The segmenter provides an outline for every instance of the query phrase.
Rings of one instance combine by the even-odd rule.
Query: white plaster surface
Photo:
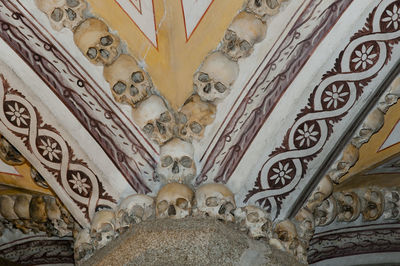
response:
[[[8,165],[1,160],[0,161],[0,173],[3,173],[16,175],[20,176],[20,175],[16,169],[12,166]]]
[[[133,1],[129,0],[116,0],[116,1],[132,20],[136,25],[154,46],[157,47],[157,34],[156,30],[154,12],[153,1],[149,0],[137,0]]]
[[[378,151],[381,151],[387,148],[400,142],[400,119],[396,124],[392,130],[390,134],[379,149]]]
[[[275,148],[280,146],[288,129],[292,125],[301,109],[307,105],[308,97],[313,90],[321,81],[322,75],[332,68],[339,53],[347,44],[350,37],[354,34],[355,30],[362,28],[368,15],[376,5],[376,1],[355,0],[342,16],[329,34],[321,43],[286,92],[281,98],[269,118],[260,131],[245,155],[228,183],[229,187],[237,194],[237,201],[239,205],[243,204],[244,197],[253,186],[257,176],[264,162],[268,160],[270,154]],[[305,179],[301,180],[295,191],[284,200],[286,204],[280,212],[279,219],[287,216],[291,206],[295,201],[301,191],[305,188],[326,158],[341,139],[348,128],[358,116],[361,109],[368,101],[373,93],[379,86],[396,62],[395,60],[391,60],[388,65],[384,67],[373,81],[364,88],[364,92],[348,115],[340,122],[335,124],[333,133],[318,156],[309,163]],[[398,58],[400,54],[398,47],[393,50],[392,58]],[[249,203],[253,203],[264,194],[251,198]],[[323,3],[329,6],[330,0]]]
[[[217,103],[217,110],[216,117],[213,123],[207,126],[204,133],[204,137],[198,141],[192,141],[195,148],[195,156],[200,161],[198,169],[201,169],[205,162],[200,160],[202,157],[207,158],[219,137],[241,102],[244,97],[262,71],[265,66],[274,54],[274,53],[289,31],[304,8],[311,0],[303,0],[301,1],[290,1],[282,3],[281,10],[278,14],[269,19],[267,22],[268,27],[266,37],[262,42],[258,43],[254,46],[254,51],[248,58],[239,59],[239,74],[235,82],[232,86],[230,94],[223,100]]]
[[[202,18],[205,14],[207,10],[214,0],[200,0],[202,1],[194,0],[181,0],[184,15],[186,32],[186,38],[189,39],[189,38]]]

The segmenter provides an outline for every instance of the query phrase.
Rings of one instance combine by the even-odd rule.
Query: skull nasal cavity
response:
[[[101,48],[100,53],[103,58],[108,58],[110,55],[109,51],[105,50],[106,49],[102,49]]]
[[[75,12],[70,8],[69,7],[66,11],[67,13],[68,19],[71,21],[75,20],[77,16]]]
[[[168,215],[171,216],[175,216],[176,214],[176,210],[174,206],[175,205],[170,205],[168,209]]]
[[[179,173],[179,168],[177,160],[176,162],[175,160],[172,168],[172,173],[177,174]]]
[[[221,206],[218,212],[220,215],[225,213],[226,212],[226,208],[225,205],[221,205]]]

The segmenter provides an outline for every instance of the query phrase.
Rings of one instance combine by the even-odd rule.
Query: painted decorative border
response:
[[[117,201],[107,193],[103,185],[95,174],[91,171],[83,160],[76,157],[72,148],[52,125],[47,124],[38,110],[19,90],[20,88],[13,88],[2,74],[0,74],[0,127],[12,134],[23,142],[28,151],[39,160],[41,164],[56,180],[58,184],[72,200],[83,214],[89,222],[98,206],[108,206],[112,207]]]
[[[46,264],[50,265],[57,264],[74,264],[73,241],[72,237],[56,239],[43,236],[39,237],[30,237],[22,239],[0,246],[0,257],[13,262],[21,264],[37,265]]]
[[[359,231],[350,231],[341,233],[334,231],[326,235],[315,237],[311,240],[308,252],[308,263],[311,264],[328,259],[363,254],[374,253],[397,252],[400,250],[400,228],[381,228],[377,229],[366,229]]]
[[[325,74],[321,82],[314,90],[310,96],[308,105],[304,107],[294,123],[287,132],[280,147],[276,147],[262,167],[255,181],[255,187],[247,193],[245,203],[251,198],[264,207],[270,210],[276,210],[275,217],[279,214],[283,199],[293,191],[306,172],[308,163],[320,153],[333,131],[333,125],[340,121],[349,112],[363,92],[363,88],[376,77],[377,73],[386,65],[391,58],[392,47],[400,41],[400,31],[395,24],[386,19],[395,7],[399,6],[399,1],[382,1],[374,10],[367,19],[365,26],[356,33],[339,56],[333,69]]]
[[[313,51],[330,31],[333,26],[352,1],[346,0],[334,1],[326,10],[321,10],[322,1],[312,1],[298,19],[270,61],[264,68],[257,80],[248,92],[237,109],[208,156],[200,159],[206,163],[196,181],[197,186],[211,177],[216,182],[227,183],[255,137],[268,118],[274,108],[276,103],[283,94],[311,56]]]
[[[112,110],[112,109],[97,92],[101,88],[95,88],[76,67],[73,62],[69,62],[60,50],[36,27],[35,23],[26,18],[14,3],[5,0],[1,0],[0,9],[0,37],[11,46],[52,90],[69,109],[100,145],[125,177],[134,190],[141,193],[147,193],[151,191],[142,176],[149,175],[154,170],[155,161],[136,136],[141,133],[131,131]]]

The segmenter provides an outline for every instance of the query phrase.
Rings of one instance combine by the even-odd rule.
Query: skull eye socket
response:
[[[75,7],[79,5],[79,1],[77,0],[67,0],[66,2],[69,7]]]
[[[137,71],[137,72],[132,73],[131,77],[133,81],[133,82],[138,83],[140,83],[144,81],[144,76],[142,72],[141,71]]]
[[[173,160],[171,156],[168,155],[166,156],[161,159],[161,166],[163,167],[167,167],[173,163]]]
[[[251,47],[250,43],[244,40],[245,41],[243,41],[239,44],[240,48],[241,51],[245,51],[245,52],[250,50],[251,48]]]
[[[198,123],[194,121],[194,122],[191,123],[190,126],[191,131],[195,133],[195,134],[199,134],[202,131],[203,127]]]
[[[51,14],[51,19],[56,22],[60,22],[62,20],[64,13],[61,8],[55,8]]]
[[[178,198],[176,201],[176,206],[177,206],[182,209],[184,210],[188,209],[189,205],[187,200],[183,198]]]
[[[225,88],[227,87],[220,82],[216,82],[214,86],[217,91],[221,93],[225,92],[227,88]]]
[[[163,113],[162,113],[160,117],[160,121],[164,123],[166,122],[170,122],[171,121],[171,117],[169,113],[170,112],[165,112]]]
[[[201,72],[198,77],[198,80],[202,82],[209,82],[210,80],[209,75],[205,73]]]
[[[157,210],[162,213],[166,211],[168,209],[169,205],[167,201],[165,200],[162,201],[157,204]]]
[[[191,158],[187,156],[183,156],[180,160],[181,161],[179,161],[181,165],[182,165],[186,168],[191,168],[192,166],[192,160]]]
[[[97,56],[97,49],[93,47],[90,47],[87,52],[86,55],[91,59],[95,59]]]
[[[289,237],[287,232],[283,231],[279,231],[278,234],[279,241],[280,240],[285,242],[289,241]]]
[[[262,0],[255,0],[254,2],[255,6],[260,7],[261,7],[262,3]]]
[[[113,86],[113,91],[117,94],[123,94],[121,93],[125,92],[126,88],[126,86],[123,82],[119,81]]]
[[[101,37],[100,42],[102,46],[108,46],[112,44],[113,43],[113,39],[110,35],[106,35],[108,36]]]
[[[269,8],[274,9],[278,7],[279,5],[278,1],[276,0],[266,0],[266,3]]]
[[[218,199],[215,197],[209,197],[208,199],[207,197],[205,204],[206,202],[206,206],[211,207],[217,207],[218,205]]]
[[[153,133],[154,129],[154,128],[153,124],[149,123],[145,125],[143,129],[144,132],[148,135],[152,133]]]

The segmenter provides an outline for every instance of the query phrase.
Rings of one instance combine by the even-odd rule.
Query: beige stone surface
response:
[[[197,265],[301,265],[291,255],[270,247],[266,241],[250,239],[245,233],[240,231],[231,224],[227,224],[214,219],[200,219],[189,218],[181,220],[161,219],[139,223],[104,248],[99,250],[87,261],[77,264],[84,265]]]

